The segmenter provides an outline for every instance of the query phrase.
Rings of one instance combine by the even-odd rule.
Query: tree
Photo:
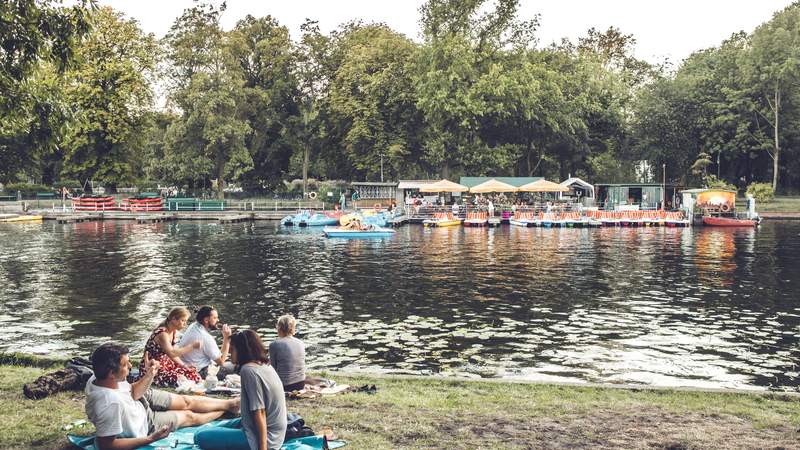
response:
[[[252,130],[243,118],[245,98],[244,81],[230,50],[231,43],[228,36],[221,30],[219,23],[222,11],[208,5],[201,5],[186,10],[174,23],[165,39],[168,53],[172,57],[170,98],[183,112],[169,127],[165,139],[165,160],[173,175],[173,180],[200,183],[215,177],[217,197],[223,199],[227,179],[237,180],[253,167],[252,158],[245,144],[245,138]]]
[[[287,173],[294,145],[292,137],[292,122],[300,114],[296,101],[298,94],[298,84],[294,73],[295,63],[294,47],[287,28],[279,25],[273,17],[255,18],[249,15],[238,23],[230,34],[229,45],[235,64],[235,70],[239,72],[244,82],[243,90],[244,102],[242,110],[244,119],[251,128],[244,141],[253,161],[253,169],[242,176],[244,187],[259,189],[274,184]]]
[[[758,130],[757,138],[761,141],[772,160],[772,186],[775,191],[778,187],[782,146],[782,138],[786,135],[784,130],[787,120],[798,122],[800,75],[800,4],[796,3],[774,15],[770,21],[758,27],[752,35],[752,45],[746,59],[745,72],[747,81],[751,86],[757,102],[753,111]],[[765,145],[771,141],[771,145]]]
[[[136,153],[141,151],[143,130],[145,123],[145,117],[152,108],[153,96],[148,77],[155,68],[158,53],[154,36],[143,33],[135,20],[124,18],[122,14],[107,6],[96,11],[92,17],[94,29],[85,42],[77,48],[76,55],[77,65],[67,73],[69,82],[66,95],[73,110],[74,121],[64,140],[65,161],[64,173],[82,179],[94,179],[104,183],[114,191],[117,184],[131,182],[142,173],[142,167],[135,167],[134,162],[141,160]]]
[[[481,171],[491,168],[497,170],[509,169],[515,159],[514,147],[500,143],[490,146],[481,137],[481,121],[489,108],[497,110],[496,105],[490,105],[497,98],[480,90],[491,87],[491,81],[481,77],[489,77],[499,72],[504,49],[525,50],[535,42],[534,36],[537,20],[519,21],[516,17],[518,0],[502,0],[495,2],[494,8],[482,13],[483,0],[462,1],[450,0],[429,0],[421,9],[424,44],[420,52],[415,81],[418,108],[423,112],[427,126],[424,133],[425,159],[430,165],[441,168],[442,177],[450,177],[450,169],[458,167],[471,171]]]
[[[0,3],[0,110],[0,182],[14,181],[21,170],[41,171],[41,161],[57,149],[57,141],[62,133],[68,112],[62,100],[60,74],[71,64],[75,48],[90,29],[89,15],[95,4],[91,1],[82,0],[69,7],[54,6],[54,1],[14,0]]]
[[[422,116],[416,108],[413,81],[413,69],[417,48],[413,42],[383,25],[370,25],[352,28],[342,37],[341,44],[347,47],[344,58],[330,84],[329,104],[331,117],[337,129],[342,130],[344,152],[349,162],[361,176],[375,179],[381,170],[382,160],[386,160],[387,170],[396,174],[402,171],[409,173],[414,171],[408,166],[417,166],[420,158],[420,144],[416,133],[422,127]]]

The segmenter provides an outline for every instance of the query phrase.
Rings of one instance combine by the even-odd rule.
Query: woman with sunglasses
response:
[[[225,427],[217,427],[202,431],[195,435],[195,444],[205,450],[261,450],[281,448],[287,427],[287,413],[282,383],[276,372],[269,363],[266,350],[258,334],[251,330],[246,330],[231,335],[231,359],[241,377],[241,398],[240,406],[241,418],[229,421]]]

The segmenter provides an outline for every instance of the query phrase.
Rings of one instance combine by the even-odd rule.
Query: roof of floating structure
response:
[[[574,184],[577,184],[585,188],[589,189],[593,189],[595,187],[594,186],[577,177],[572,177],[560,183],[561,187],[562,186],[568,187]]]
[[[542,177],[461,177],[459,183],[470,188],[493,179],[510,185],[515,187],[519,187],[526,184],[542,179]]]
[[[534,182],[519,187],[519,190],[525,192],[568,192],[571,190],[567,187],[544,179],[541,179]]]
[[[420,188],[420,192],[464,192],[468,190],[469,187],[444,179],[437,182],[425,185]]]
[[[399,189],[419,189],[423,186],[431,184],[437,182],[437,180],[400,180],[397,187]]]
[[[475,193],[482,193],[505,192],[515,192],[519,189],[517,187],[510,184],[499,181],[495,179],[491,179],[486,181],[475,186],[470,187],[470,192]]]

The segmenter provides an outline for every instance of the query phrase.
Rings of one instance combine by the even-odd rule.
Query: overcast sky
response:
[[[634,35],[637,40],[636,55],[654,63],[666,57],[676,64],[696,50],[715,46],[735,32],[742,30],[749,32],[762,23],[770,19],[773,13],[791,4],[792,0],[676,0],[666,1],[644,0],[521,0],[520,18],[526,19],[541,13],[541,24],[538,34],[541,46],[566,37],[574,41],[592,27],[602,30],[614,25],[625,33]],[[247,14],[258,16],[272,15],[283,25],[287,26],[295,39],[299,36],[299,28],[306,18],[317,19],[323,32],[331,31],[340,24],[357,18],[370,22],[382,22],[413,39],[419,40],[418,11],[423,0],[228,0],[222,24],[227,30]],[[197,4],[191,0],[100,0],[100,4],[109,5],[138,20],[145,31],[162,37],[182,10]]]

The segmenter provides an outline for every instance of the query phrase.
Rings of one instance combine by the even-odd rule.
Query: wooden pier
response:
[[[91,221],[95,221],[102,220],[102,214],[76,214],[74,215],[62,215],[55,217],[56,222],[62,224],[77,223]]]
[[[161,222],[174,221],[178,219],[175,215],[142,215],[136,217],[135,220],[138,223],[157,223]]]
[[[255,220],[254,219],[253,215],[236,215],[234,216],[223,216],[218,218],[219,223],[235,223],[249,221]]]

